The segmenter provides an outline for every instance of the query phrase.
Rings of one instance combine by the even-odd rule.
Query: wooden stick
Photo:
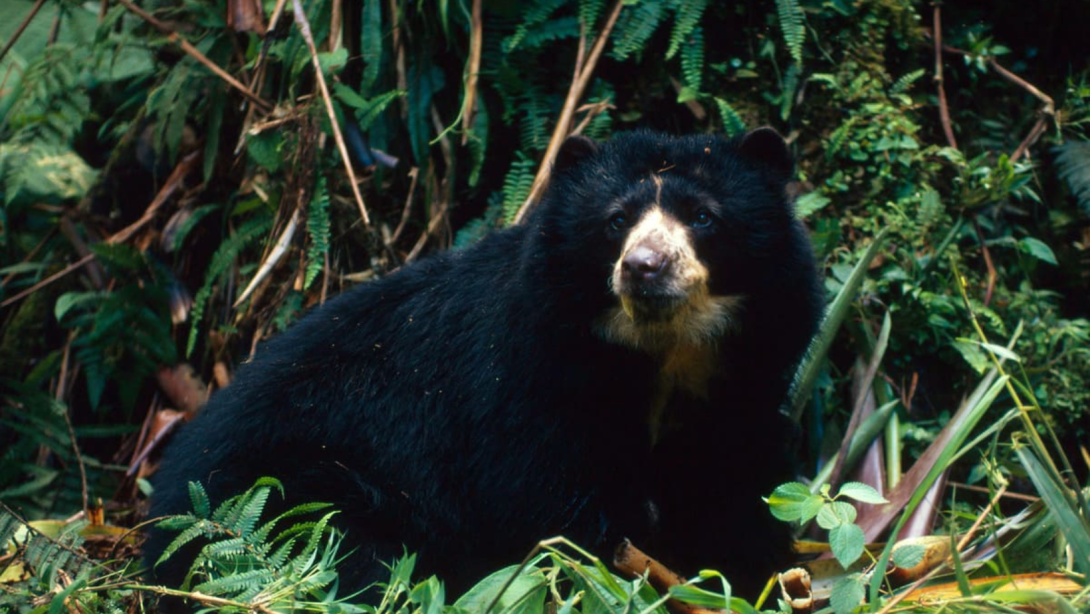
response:
[[[302,34],[310,52],[315,75],[331,126],[336,144],[344,165],[365,229],[370,231],[370,218],[362,197],[342,133],[333,108],[329,92],[318,58],[316,46],[300,0],[293,0],[293,11],[295,20]]]
[[[666,595],[671,587],[686,584],[685,579],[639,549],[626,539],[614,552],[613,564],[620,572],[634,578],[642,577],[646,574],[648,583],[660,594]],[[725,610],[715,610],[699,607],[671,598],[666,603],[667,609],[674,614],[723,614]]]
[[[933,2],[933,16],[935,63],[935,73],[934,80],[937,88],[940,118],[948,145],[954,149],[958,149],[958,147],[952,128],[944,86],[943,73],[942,38],[940,10],[942,5],[938,2]]]
[[[461,115],[463,131],[462,136],[462,146],[467,144],[474,120],[476,103],[477,85],[483,41],[482,0],[473,0],[471,17],[470,49],[464,77],[465,87],[465,93]]]

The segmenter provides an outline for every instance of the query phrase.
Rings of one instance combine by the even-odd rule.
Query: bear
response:
[[[451,595],[466,589],[490,572],[520,560],[542,539],[561,534],[605,558],[626,538],[683,574],[710,567],[724,572],[739,594],[754,596],[770,574],[790,559],[790,529],[773,518],[761,497],[795,476],[789,449],[792,426],[780,411],[797,365],[816,329],[824,306],[812,247],[786,193],[795,163],[781,135],[766,127],[731,138],[713,135],[674,136],[646,131],[619,134],[605,142],[570,136],[557,152],[548,187],[524,223],[488,235],[472,247],[437,254],[349,291],[311,310],[285,332],[269,340],[166,449],[153,486],[151,517],[189,512],[188,481],[200,481],[215,504],[246,489],[261,475],[282,480],[288,505],[311,501],[332,502],[348,558],[339,565],[341,595],[389,578],[386,566],[406,550],[417,553],[417,570],[439,575]],[[180,553],[151,570],[157,582],[178,585],[189,561]],[[150,566],[174,535],[154,529],[144,548]]]

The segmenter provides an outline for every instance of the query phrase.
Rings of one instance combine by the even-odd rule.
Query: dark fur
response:
[[[408,549],[419,553],[420,564],[460,591],[492,569],[518,561],[541,539],[561,533],[605,556],[623,536],[687,574],[706,567],[722,569],[738,588],[753,589],[787,554],[788,527],[774,521],[760,498],[792,476],[779,412],[792,370],[815,330],[821,304],[809,242],[784,195],[791,160],[778,136],[759,135],[745,145],[709,136],[675,137],[635,132],[601,145],[572,140],[561,152],[549,191],[526,224],[496,233],[472,248],[440,254],[378,281],[362,285],[314,310],[285,333],[269,341],[168,449],[155,482],[152,516],[188,511],[187,481],[201,480],[217,503],[266,474],[282,479],[291,502],[332,501],[341,511],[336,522],[359,552],[342,565],[342,590],[387,577],[382,565]],[[739,331],[717,342],[720,364],[704,402],[677,394],[670,401],[664,437],[651,449],[647,417],[658,366],[648,354],[603,341],[593,332],[596,318],[618,303],[607,285],[624,233],[607,232],[609,216],[621,206],[635,214],[649,202],[650,172],[663,178],[662,207],[684,221],[695,202],[711,202],[717,218],[712,232],[693,233],[700,258],[710,270],[713,293],[747,295]],[[180,583],[187,561],[177,559],[157,568],[159,581]],[[153,562],[173,536],[154,531],[145,552]]]

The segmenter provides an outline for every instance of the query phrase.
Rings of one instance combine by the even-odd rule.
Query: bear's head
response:
[[[536,222],[558,257],[551,266],[565,268],[563,275],[582,301],[596,304],[595,330],[601,337],[633,348],[655,352],[683,345],[710,345],[738,325],[743,310],[755,307],[750,299],[757,287],[770,283],[782,264],[776,254],[786,242],[796,222],[785,190],[794,164],[782,137],[772,129],[762,127],[730,140],[710,135],[675,137],[649,132],[624,133],[603,144],[578,136],[567,139],[558,153],[551,182]],[[581,288],[571,282],[574,276],[590,285]]]

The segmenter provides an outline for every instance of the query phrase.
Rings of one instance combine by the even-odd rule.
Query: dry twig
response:
[[[959,149],[952,129],[948,105],[944,87],[943,72],[942,38],[941,23],[941,3],[933,1],[933,22],[935,62],[935,73],[934,80],[937,88],[940,118],[948,145],[954,149]]]
[[[328,88],[318,58],[317,51],[310,27],[303,9],[300,0],[293,0],[293,12],[295,21],[308,47],[310,53],[315,75],[331,126],[336,144],[344,165],[365,229],[370,229],[370,218],[359,189],[358,183],[332,103]]]

